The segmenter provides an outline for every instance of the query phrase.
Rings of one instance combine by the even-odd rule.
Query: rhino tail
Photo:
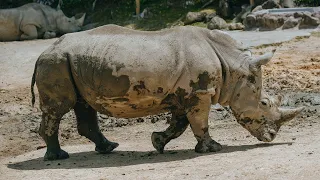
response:
[[[31,84],[31,88],[32,102],[32,107],[34,107],[35,101],[34,87],[36,80],[35,82],[36,76],[37,66],[37,62],[35,65],[34,72],[32,78]]]

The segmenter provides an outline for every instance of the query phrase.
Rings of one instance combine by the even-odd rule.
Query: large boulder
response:
[[[206,23],[210,21],[212,18],[216,16],[216,15],[215,11],[214,13],[209,13],[211,14],[206,15],[205,20]]]
[[[303,16],[301,20],[301,22],[299,26],[300,30],[302,28],[306,28],[315,27],[319,25],[320,24],[319,19],[320,18],[315,17],[314,18],[310,12],[304,12]]]
[[[211,30],[216,29],[226,29],[228,25],[227,25],[226,21],[218,16],[214,16],[216,17],[213,17],[209,23],[208,22],[207,28]]]
[[[256,27],[257,25],[257,19],[255,15],[251,14],[250,14],[245,18],[244,23],[244,25],[246,29],[250,29]]]
[[[299,19],[297,19],[292,16],[288,18],[284,23],[282,29],[288,29],[293,28],[297,26],[299,22]]]
[[[303,12],[294,12],[293,16],[295,17],[293,18],[302,18],[304,14]]]
[[[284,24],[284,18],[280,16],[276,16],[268,14],[265,14],[261,19],[259,22],[259,26],[260,25],[262,30],[274,30],[280,27]]]
[[[188,12],[185,18],[184,23],[185,25],[192,24],[192,23],[204,21],[207,14],[204,12]]]

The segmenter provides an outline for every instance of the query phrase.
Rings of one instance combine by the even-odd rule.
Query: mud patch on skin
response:
[[[130,100],[127,98],[115,98],[117,99],[113,99],[113,101],[118,102],[126,102]]]
[[[253,75],[249,75],[251,76],[248,76],[248,81],[253,84],[257,83],[256,82],[255,77]]]
[[[123,97],[128,91],[130,87],[130,81],[128,75],[123,75],[117,76],[112,74],[124,67],[124,65],[94,57],[83,55],[76,55],[75,57],[69,56],[70,60],[72,64],[71,68],[73,68],[76,74],[75,81],[80,81],[78,84],[84,85],[85,83],[86,87],[78,87],[79,89],[86,88],[90,87],[90,89],[97,89],[97,92],[93,92],[90,94],[98,94],[105,97]],[[84,92],[90,93],[88,89]]]
[[[139,85],[135,85],[133,88],[133,90],[137,92],[139,94],[137,95],[143,94],[146,92],[144,91],[150,92],[146,87],[144,81],[138,81]]]
[[[160,103],[163,104],[167,104],[169,105],[168,109],[172,110],[181,109],[186,109],[186,110],[197,105],[199,101],[199,98],[195,96],[191,95],[192,96],[186,97],[189,95],[186,91],[186,90],[179,87],[178,88],[174,94],[170,94]]]
[[[158,87],[157,93],[163,93],[163,88],[162,87]]]
[[[208,85],[214,80],[214,78],[210,78],[208,72],[206,71],[201,74],[199,74],[198,78],[198,82],[194,82],[191,80],[189,84],[189,86],[193,88],[193,91],[202,90],[207,90]]]

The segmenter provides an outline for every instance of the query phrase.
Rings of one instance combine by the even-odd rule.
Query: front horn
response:
[[[85,19],[86,13],[84,13],[82,17],[78,19],[77,18],[77,23],[79,27],[83,26],[84,21]]]
[[[292,109],[287,109],[279,108],[279,110],[281,114],[281,118],[277,121],[275,122],[280,125],[281,125],[291,120],[296,116],[302,111],[304,110],[304,107],[298,107],[300,108]]]

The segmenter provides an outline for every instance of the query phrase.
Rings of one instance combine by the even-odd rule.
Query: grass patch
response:
[[[311,36],[318,37],[320,37],[320,31],[313,31],[312,33],[311,31]]]

